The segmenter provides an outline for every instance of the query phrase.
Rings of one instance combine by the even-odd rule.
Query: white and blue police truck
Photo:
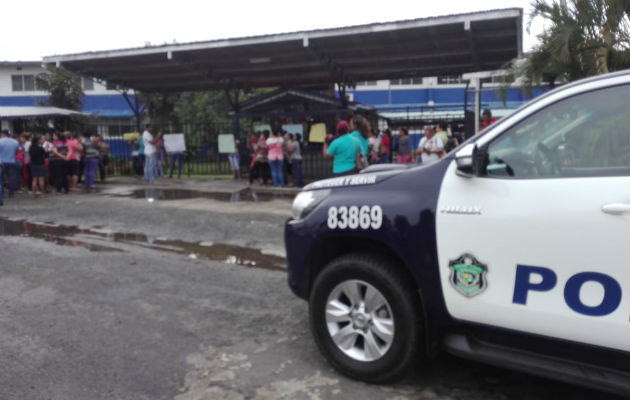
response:
[[[395,166],[314,182],[303,189],[293,201],[293,216],[285,226],[289,286],[295,294],[309,301],[311,332],[322,353],[337,370],[353,378],[371,382],[386,382],[398,378],[414,363],[443,351],[462,357],[626,395],[630,393],[630,70],[570,83],[540,97],[484,130],[435,163],[399,169]]]

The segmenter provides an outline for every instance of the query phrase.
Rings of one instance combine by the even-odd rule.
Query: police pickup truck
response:
[[[462,357],[627,395],[630,389],[630,70],[571,83],[540,97],[471,138],[438,162],[406,169],[374,171],[323,180],[308,185],[294,200],[291,219],[285,225],[289,286],[296,295],[308,300],[312,334],[322,353],[337,370],[353,378],[371,382],[387,382],[401,376],[410,365],[443,350]]]

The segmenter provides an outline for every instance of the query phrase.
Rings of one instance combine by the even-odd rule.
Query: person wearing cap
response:
[[[324,143],[323,152],[325,158],[333,157],[333,175],[338,176],[351,174],[356,172],[356,156],[357,146],[353,137],[348,133],[349,129],[349,124],[345,121],[340,121],[337,125],[336,129],[337,139],[330,135]]]
[[[480,124],[479,130],[482,130],[497,121],[498,120],[494,117],[493,117],[491,112],[489,109],[485,109],[482,114],[482,120]]]

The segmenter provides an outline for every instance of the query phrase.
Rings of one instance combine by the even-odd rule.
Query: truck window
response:
[[[547,107],[513,126],[490,143],[487,150],[488,158],[485,172],[488,177],[515,178],[581,177],[592,176],[630,176],[630,108],[630,85],[624,85],[592,91],[564,99]]]

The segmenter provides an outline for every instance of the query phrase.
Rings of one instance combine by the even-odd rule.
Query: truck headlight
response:
[[[320,190],[300,192],[295,198],[293,202],[292,209],[292,215],[294,219],[298,220],[306,217],[319,204],[330,194],[331,190],[329,188],[324,190]]]

